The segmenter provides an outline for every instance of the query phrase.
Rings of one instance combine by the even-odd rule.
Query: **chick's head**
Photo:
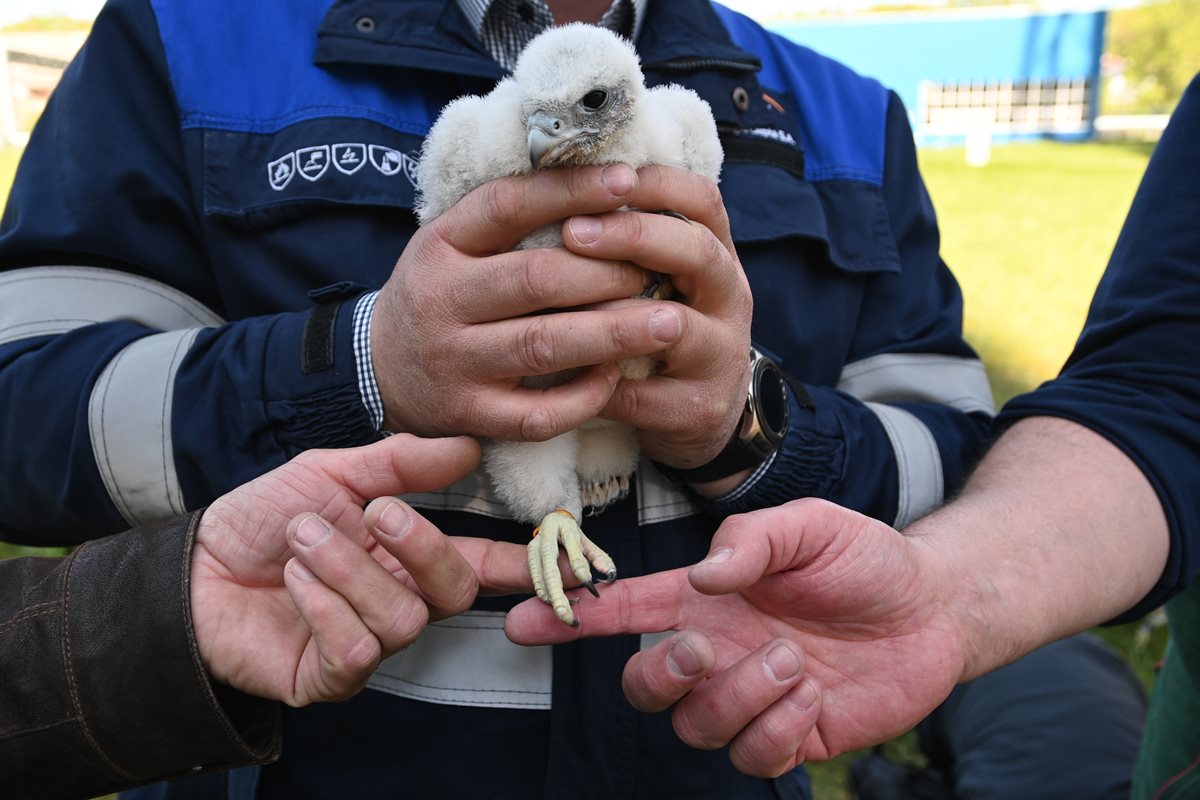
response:
[[[645,87],[637,56],[630,43],[609,31],[595,26],[577,23],[547,30],[532,41],[522,53],[514,69],[513,78],[521,93],[521,113],[526,126],[531,164],[534,168],[604,163],[606,152],[617,150]]]

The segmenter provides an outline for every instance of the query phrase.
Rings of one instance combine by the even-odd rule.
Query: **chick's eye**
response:
[[[588,92],[581,100],[583,106],[587,109],[593,111],[597,110],[603,106],[607,99],[608,94],[604,91],[599,89]]]

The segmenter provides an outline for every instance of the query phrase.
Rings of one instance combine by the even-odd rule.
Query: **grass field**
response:
[[[995,148],[987,168],[967,168],[961,150],[922,150],[920,161],[943,229],[943,255],[963,287],[967,334],[988,365],[998,403],[1054,376],[1070,351],[1082,325],[1095,284],[1101,275],[1148,158],[1147,146],[1036,143]],[[1147,686],[1152,679],[1153,665],[1162,652],[1164,631],[1159,629],[1146,639],[1136,623],[1100,632],[1128,654]],[[846,799],[844,769],[852,755],[810,767],[819,800]],[[6,195],[16,161],[17,153],[0,149],[0,198]],[[892,745],[900,757],[911,758],[914,750],[910,738]],[[22,552],[0,544],[0,556]]]

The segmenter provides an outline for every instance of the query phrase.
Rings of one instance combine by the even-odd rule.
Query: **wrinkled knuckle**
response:
[[[516,270],[514,292],[518,300],[527,306],[540,307],[546,295],[545,289],[554,278],[559,271],[558,265],[554,264],[550,251],[541,249],[523,250],[522,269]]]
[[[412,644],[421,634],[429,623],[429,614],[428,609],[423,602],[415,599],[407,603],[393,615],[393,623],[389,638],[390,645],[402,649]]]
[[[640,408],[640,397],[635,382],[623,381],[615,393],[615,401],[618,414],[624,418],[629,419],[635,418]]]
[[[331,665],[331,675],[342,683],[349,685],[355,685],[373,672],[380,660],[381,654],[379,642],[374,636],[366,635]]]
[[[440,610],[447,615],[453,616],[469,610],[474,603],[478,593],[478,586],[476,581],[468,579],[462,581]]]
[[[517,352],[521,367],[528,375],[542,375],[553,371],[555,348],[554,333],[546,317],[535,317],[528,320],[519,343]]]
[[[523,441],[547,441],[560,433],[560,423],[555,413],[547,406],[538,404],[528,410],[521,419],[520,430],[520,436]]]
[[[787,720],[780,719],[774,716],[759,720],[755,734],[752,753],[761,766],[773,765],[784,759],[790,753],[795,751],[797,745],[793,741],[795,734],[795,727],[787,724]]]
[[[623,236],[630,251],[634,253],[641,252],[652,239],[652,235],[647,226],[647,215],[639,213],[625,213],[620,215]]]
[[[710,181],[704,181],[705,190],[701,195],[702,207],[712,225],[719,227],[728,227],[728,217],[722,196],[716,184]]]
[[[778,766],[774,767],[769,765],[773,763],[762,753],[749,746],[740,746],[740,739],[730,747],[729,756],[731,762],[739,772],[756,777],[767,778],[776,777],[786,770]]]
[[[633,325],[628,320],[622,319],[616,324],[608,326],[607,333],[612,355],[621,358],[630,356],[641,340],[641,324]]]
[[[480,192],[481,217],[488,226],[499,228],[507,228],[513,224],[515,217],[516,210],[521,207],[520,189],[513,182],[506,180],[497,180],[484,185]]]
[[[729,259],[729,254],[722,243],[716,237],[714,233],[702,231],[700,246],[701,256],[705,264],[712,265],[720,264]]]
[[[586,198],[595,194],[597,187],[601,186],[595,167],[586,169],[576,169],[558,170],[555,174],[561,174],[565,179],[564,184],[569,199],[580,198]]]
[[[672,723],[675,731],[680,740],[692,748],[706,750],[714,750],[722,747],[727,743],[721,740],[704,726],[696,723],[685,706],[679,706],[674,713]]]

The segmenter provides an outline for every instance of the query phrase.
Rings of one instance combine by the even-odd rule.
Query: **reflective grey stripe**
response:
[[[869,402],[865,405],[874,413],[884,427],[896,457],[898,472],[898,504],[894,527],[899,529],[940,505],[943,501],[944,479],[939,448],[931,431],[915,415],[894,406]]]
[[[76,266],[48,266],[19,269],[0,274],[0,345],[36,336],[56,335],[95,323],[126,320],[169,333],[154,334],[133,342],[111,360],[98,379],[89,401],[89,426],[95,461],[112,501],[129,524],[138,525],[185,511],[173,457],[171,415],[175,373],[201,327],[223,324],[221,316],[180,291],[158,281],[104,268]]]
[[[983,412],[994,416],[995,407],[990,385],[983,364],[979,359],[933,354],[882,354],[849,364],[843,370],[836,388],[865,402],[930,402],[942,404],[966,413]]]
[[[430,703],[466,706],[549,710],[551,703],[552,671],[552,652],[550,647],[524,647],[511,643],[503,633],[504,613],[472,611],[449,619],[432,623],[410,647],[384,661],[368,682],[369,687],[387,693]]]
[[[681,488],[672,483],[664,476],[644,457],[640,462],[636,473],[639,525],[653,524],[700,514],[700,506],[695,499]]]
[[[174,383],[179,366],[200,329],[194,328],[151,335],[131,343],[111,360],[96,382],[89,401],[89,428],[96,462],[111,499],[128,523],[134,526],[182,513],[185,509],[174,462],[171,421]]]
[[[512,517],[505,505],[496,498],[487,475],[480,468],[460,481],[444,489],[430,492],[404,494],[402,497],[408,504],[418,509],[462,511],[499,519],[511,519]]]
[[[547,710],[551,708],[552,686],[552,651],[549,646],[527,647],[513,644],[503,633],[505,613],[499,612],[470,611],[452,618],[431,623],[409,648],[383,661],[368,683],[368,688],[418,701],[447,705]],[[647,649],[675,632],[660,633],[641,636],[641,649]]]
[[[103,268],[68,266],[51,266],[19,269],[0,274],[0,345],[35,336],[58,334],[93,323],[118,320],[130,320],[161,331],[219,325],[224,321],[214,312],[185,294],[158,281]]]
[[[500,519],[511,519],[512,516],[504,504],[498,500],[485,473],[480,469],[444,490],[403,495],[403,499],[414,507],[426,510],[445,510],[462,511]],[[672,484],[644,458],[640,463],[636,474],[639,524],[650,524],[700,514],[700,507],[696,501],[681,489]]]

